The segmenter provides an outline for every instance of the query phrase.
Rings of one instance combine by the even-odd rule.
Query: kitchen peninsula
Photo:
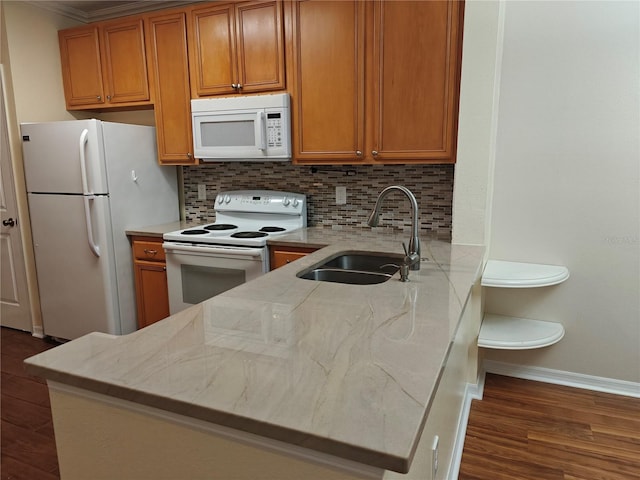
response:
[[[129,335],[117,336],[93,333],[26,360],[28,372],[48,379],[62,478],[208,478],[285,479],[426,478],[420,444],[451,362],[467,362],[469,345],[473,345],[481,322],[470,298],[481,272],[483,249],[422,238],[422,270],[411,272],[409,283],[400,282],[398,273],[389,281],[375,285],[351,285],[299,279],[295,274],[340,251],[370,251],[402,253],[403,235],[357,230],[342,231],[310,228],[278,238],[279,244],[327,246],[301,259]]]

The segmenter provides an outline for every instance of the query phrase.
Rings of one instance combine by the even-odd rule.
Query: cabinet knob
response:
[[[144,249],[144,253],[147,255],[154,256],[158,253],[158,251],[153,249]]]
[[[111,95],[107,95],[107,100],[110,101],[111,99]]]
[[[237,89],[242,89],[243,87],[243,85],[239,83],[237,85]]]
[[[238,84],[234,83],[231,84],[231,85],[233,89],[237,89],[238,88]]]
[[[186,154],[188,158],[192,158],[192,153],[189,152]]]
[[[379,152],[375,150],[373,150],[372,153],[373,156],[377,156]]]
[[[354,153],[356,153],[356,156],[361,157],[363,155],[362,151],[358,150]]]
[[[103,100],[101,99],[103,98],[99,95],[95,98],[99,101]]]

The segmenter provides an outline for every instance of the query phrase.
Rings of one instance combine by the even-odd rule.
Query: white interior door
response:
[[[14,182],[4,97],[4,78],[0,75],[0,177],[0,321],[1,325],[26,331],[32,331],[32,325],[28,295],[28,289],[20,229],[18,225],[17,204],[14,186]]]

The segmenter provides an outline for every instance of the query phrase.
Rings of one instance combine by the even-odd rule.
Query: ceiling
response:
[[[160,0],[138,0],[134,1],[130,0],[26,0],[35,5],[86,23],[95,21],[99,21],[129,15],[181,5],[188,3],[194,3],[194,0],[188,1]]]

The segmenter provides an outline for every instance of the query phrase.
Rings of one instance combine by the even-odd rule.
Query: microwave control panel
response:
[[[267,113],[267,143],[268,147],[281,147],[283,144],[283,134],[282,113]]]

